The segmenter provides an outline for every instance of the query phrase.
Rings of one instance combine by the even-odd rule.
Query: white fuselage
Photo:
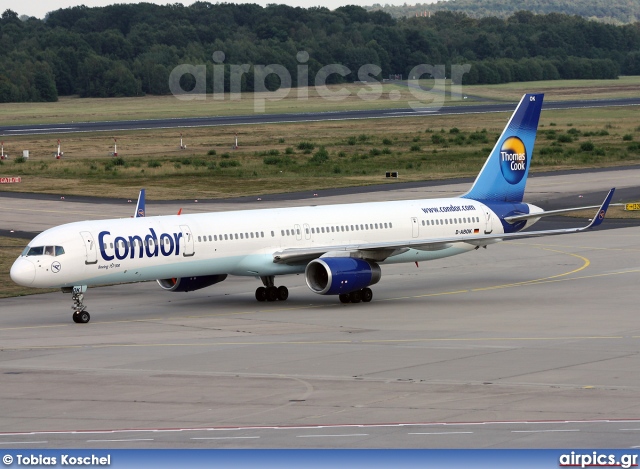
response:
[[[63,247],[64,255],[26,255],[28,248],[14,265],[11,274],[15,282],[34,287],[66,287],[78,285],[94,285],[210,275],[269,276],[304,272],[305,265],[289,265],[274,262],[274,253],[285,249],[364,244],[401,240],[442,238],[475,233],[503,233],[502,224],[496,215],[483,203],[463,198],[434,199],[239,211],[230,212],[89,221],[66,224],[45,231],[33,239],[28,247]],[[449,244],[435,250],[411,250],[384,260],[383,264],[422,261],[451,256],[472,250],[475,246],[463,242]]]

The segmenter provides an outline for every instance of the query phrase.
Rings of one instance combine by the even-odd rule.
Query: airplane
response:
[[[289,295],[287,286],[276,286],[275,277],[303,273],[309,290],[320,295],[337,295],[342,303],[370,302],[374,296],[370,287],[380,281],[383,265],[434,260],[469,252],[501,241],[582,232],[601,225],[613,196],[612,188],[588,225],[578,228],[523,232],[542,217],[589,207],[547,211],[522,201],[525,189],[544,94],[524,94],[469,191],[460,197],[253,210],[86,221],[65,224],[44,231],[31,241],[11,267],[10,276],[15,283],[28,287],[47,288],[55,287],[72,294],[73,321],[88,324],[90,316],[84,303],[84,294],[89,286],[156,280],[161,289],[171,292],[190,292],[222,282],[230,275],[258,277],[264,284],[254,291],[257,301],[286,301]]]

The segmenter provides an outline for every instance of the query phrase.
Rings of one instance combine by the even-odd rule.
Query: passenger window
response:
[[[393,227],[391,222],[390,224],[389,222],[389,227],[392,228]]]
[[[302,234],[300,233],[300,229],[296,229],[297,235],[298,235]]]
[[[322,234],[323,233],[325,232],[325,228],[323,227],[321,227]]]
[[[244,237],[243,233],[240,233],[240,239],[244,239]]]
[[[238,240],[238,234],[236,232],[235,236],[235,239]]]
[[[422,220],[422,226],[425,226],[425,222],[426,221]]]
[[[311,233],[314,234],[315,234],[315,228],[311,228]]]
[[[334,232],[334,228],[332,225],[331,230],[331,232]]]
[[[351,231],[354,231],[354,225],[351,225]]]
[[[254,236],[254,233],[252,232],[251,231],[250,236],[253,240]]]
[[[309,228],[305,228],[305,233],[308,234],[309,234]]]
[[[286,231],[287,236],[290,236],[290,231],[288,228]]]
[[[275,237],[275,235],[274,231],[271,231],[271,236],[274,237]]]
[[[360,230],[364,230],[364,225],[360,224]]]

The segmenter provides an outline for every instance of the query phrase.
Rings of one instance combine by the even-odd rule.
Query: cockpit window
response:
[[[27,246],[21,255],[26,256],[38,256],[42,255],[57,256],[63,255],[65,252],[63,246],[43,246],[31,247]]]
[[[42,255],[43,253],[44,247],[42,246],[38,246],[40,247],[33,247],[28,251],[27,256],[35,256]]]

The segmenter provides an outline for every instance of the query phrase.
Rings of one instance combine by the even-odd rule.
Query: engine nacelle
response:
[[[221,282],[227,278],[226,274],[221,275],[216,275],[192,277],[180,278],[158,279],[157,282],[163,290],[175,292],[186,292],[198,290],[215,284]]]
[[[307,266],[305,270],[305,277],[307,285],[313,292],[323,295],[337,295],[351,292],[365,288],[378,282],[381,277],[381,270],[378,264],[371,262],[359,259],[347,257],[327,257],[313,260]]]

